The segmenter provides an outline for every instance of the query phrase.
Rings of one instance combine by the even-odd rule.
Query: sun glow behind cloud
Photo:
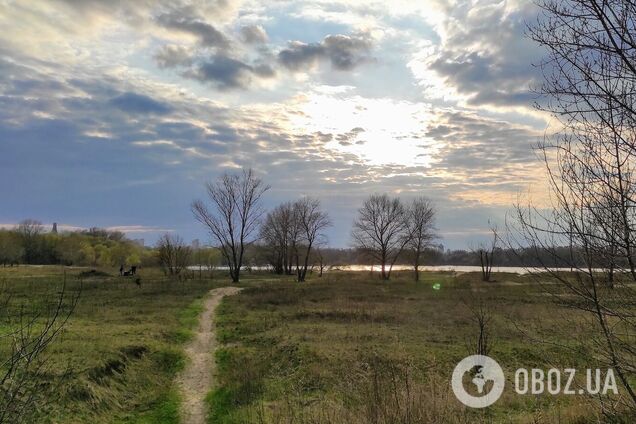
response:
[[[297,132],[329,134],[331,139],[325,146],[336,151],[353,154],[369,165],[431,166],[431,156],[437,149],[435,142],[422,134],[433,116],[429,111],[430,105],[422,103],[418,104],[386,98],[372,99],[350,94],[346,87],[317,87],[314,91],[297,99],[297,107],[302,113],[290,117],[291,128]]]

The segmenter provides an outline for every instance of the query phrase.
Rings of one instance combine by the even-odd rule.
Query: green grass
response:
[[[399,423],[580,423],[605,422],[594,399],[577,396],[519,396],[509,390],[516,367],[591,367],[589,352],[578,348],[580,340],[591,340],[593,326],[577,311],[558,307],[529,278],[512,274],[497,274],[493,283],[482,283],[477,275],[442,272],[423,272],[421,283],[413,283],[410,273],[396,274],[390,282],[381,282],[367,273],[332,272],[299,285],[288,277],[244,274],[241,294],[225,298],[218,308],[217,335],[221,347],[215,352],[217,384],[207,397],[210,423],[388,424]],[[19,305],[27,305],[27,314],[53,307],[64,277],[69,291],[81,290],[80,300],[66,328],[47,352],[49,371],[46,377],[53,381],[70,371],[37,422],[72,423],[166,424],[178,422],[179,397],[173,377],[187,364],[182,347],[190,339],[202,308],[202,296],[211,288],[230,283],[224,279],[177,281],[166,280],[157,270],[141,270],[141,288],[133,280],[116,277],[115,270],[81,279],[77,277],[87,269],[52,267],[0,268],[1,293],[11,296],[9,313],[17,313]],[[484,303],[492,314],[490,355],[505,368],[508,388],[496,405],[483,411],[468,410],[456,400],[450,388],[450,375],[457,361],[474,352],[476,325],[470,309]],[[5,331],[16,323],[6,322]]]
[[[186,359],[181,346],[192,337],[192,330],[202,309],[201,297],[212,288],[222,284],[222,280],[169,281],[156,270],[140,270],[141,286],[137,286],[133,279],[116,277],[116,271],[105,270],[109,275],[78,279],[79,274],[86,269],[52,267],[0,268],[0,283],[3,287],[2,294],[11,296],[12,312],[17,313],[19,305],[28,305],[26,311],[41,311],[53,305],[65,277],[68,293],[80,292],[79,301],[63,331],[47,351],[48,369],[46,376],[52,382],[69,373],[55,393],[55,399],[39,417],[37,422],[80,423],[178,423],[179,398],[173,383],[176,373],[184,367]]]
[[[572,338],[586,339],[592,329],[578,312],[557,307],[529,278],[512,274],[497,274],[493,283],[482,283],[476,274],[423,273],[423,281],[415,284],[408,273],[397,275],[389,282],[382,282],[365,273],[331,273],[301,285],[284,279],[266,281],[246,289],[238,296],[226,298],[220,307],[217,323],[219,340],[226,345],[216,354],[219,386],[208,396],[210,423],[422,423],[433,422],[456,423],[492,422],[547,423],[582,423],[603,421],[594,399],[578,396],[519,396],[510,389],[517,367],[561,368],[572,367],[586,368],[593,364],[583,351],[568,349],[577,345]],[[480,303],[487,305],[493,316],[490,326],[492,346],[490,353],[506,369],[507,389],[498,403],[484,411],[468,410],[456,400],[450,388],[450,376],[457,361],[474,352],[477,327],[470,310]],[[535,335],[538,340],[529,339],[527,334]]]
[[[154,404],[150,405],[150,410],[146,412],[142,412],[128,417],[120,421],[121,424],[179,424],[179,407],[180,401],[178,393],[173,389],[160,397]]]

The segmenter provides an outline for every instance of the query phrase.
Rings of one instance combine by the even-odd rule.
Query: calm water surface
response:
[[[420,266],[420,271],[436,271],[459,272],[481,272],[481,268],[477,266],[451,265],[439,265],[437,266]],[[380,272],[381,267],[378,265],[339,265],[341,266],[326,267],[324,272],[335,271],[357,271]],[[543,269],[528,267],[530,268],[518,267],[493,267],[493,272],[500,272],[522,274],[526,274],[529,272],[542,272]],[[406,271],[413,270],[413,267],[408,265],[395,265],[393,268],[394,271]],[[255,266],[250,269],[260,271],[271,269],[270,267],[264,266]],[[570,271],[570,268],[554,268],[551,270],[560,271]],[[187,267],[191,270],[199,270],[199,265]],[[227,270],[229,267],[216,267],[217,270]],[[202,269],[207,269],[204,265]]]

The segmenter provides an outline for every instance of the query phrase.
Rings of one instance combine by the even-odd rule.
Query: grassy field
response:
[[[576,312],[557,307],[528,277],[499,273],[494,283],[482,283],[476,274],[425,273],[421,283],[413,283],[411,275],[405,274],[384,282],[371,278],[368,273],[332,273],[303,285],[288,281],[265,281],[224,302],[219,312],[219,335],[225,347],[217,352],[219,386],[209,397],[210,423],[473,423],[478,422],[561,423],[584,423],[607,422],[607,418],[599,416],[598,402],[585,396],[516,395],[511,388],[515,368],[588,368],[596,362],[577,347],[576,338],[589,339],[591,325]],[[490,353],[506,370],[507,390],[495,405],[485,410],[467,410],[455,398],[449,385],[452,371],[459,360],[475,351],[478,328],[473,312],[483,304],[491,318],[489,325],[491,349]],[[622,422],[632,422],[633,417],[625,417]]]
[[[37,422],[73,423],[178,423],[178,398],[173,383],[174,374],[184,365],[183,343],[188,340],[201,310],[201,297],[211,288],[223,283],[219,280],[168,281],[156,270],[140,270],[141,285],[137,286],[133,279],[99,275],[80,278],[80,274],[87,270],[55,267],[18,267],[0,269],[0,281],[3,296],[11,296],[10,303],[15,308],[24,307],[28,314],[43,310],[56,302],[64,280],[68,296],[80,292],[79,300],[64,330],[48,350],[47,375],[52,382],[65,375],[60,387],[55,388],[55,398],[42,413]],[[1,344],[0,349],[8,348],[7,344]]]
[[[218,310],[217,333],[223,347],[216,352],[217,385],[208,397],[210,423],[378,423],[582,423],[603,422],[596,400],[583,396],[519,396],[509,389],[515,368],[590,367],[594,360],[577,347],[576,339],[588,340],[592,326],[576,311],[559,308],[529,278],[511,274],[497,274],[493,283],[482,283],[476,274],[426,273],[417,284],[409,273],[398,274],[389,282],[381,282],[367,273],[332,272],[299,285],[286,277],[246,275],[240,286],[247,287],[241,294],[224,299]],[[140,270],[141,287],[132,280],[109,275],[90,275],[83,269],[52,267],[0,268],[1,293],[11,296],[11,305],[28,305],[37,311],[55,302],[64,279],[69,294],[81,289],[79,302],[62,334],[48,351],[51,381],[68,372],[53,401],[37,422],[68,423],[178,423],[179,397],[172,380],[184,364],[183,344],[189,339],[201,309],[201,298],[210,288],[230,284],[225,278],[169,281],[156,270]],[[467,410],[456,400],[450,388],[450,375],[458,360],[474,352],[478,329],[474,313],[482,305],[489,316],[490,354],[505,368],[508,387],[501,400],[486,410]]]

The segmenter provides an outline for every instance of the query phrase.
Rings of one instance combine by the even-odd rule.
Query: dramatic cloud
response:
[[[250,66],[240,61],[223,56],[217,55],[209,61],[198,64],[195,68],[184,73],[185,76],[196,79],[203,82],[212,82],[221,89],[225,89],[243,87],[249,85],[251,79],[252,69]]]
[[[271,185],[266,207],[307,194],[320,197],[334,222],[329,243],[345,247],[355,211],[366,195],[382,192],[429,196],[438,204],[440,230],[448,247],[465,247],[467,234],[480,234],[489,221],[500,219],[520,191],[531,185],[540,189],[541,165],[535,160],[532,148],[547,126],[543,116],[532,111],[529,87],[538,81],[537,71],[529,65],[541,54],[523,35],[525,22],[533,20],[534,6],[522,0],[501,2],[493,0],[358,2],[145,0],[130,2],[98,0],[18,0],[0,5],[0,109],[0,195],[4,198],[0,222],[11,223],[29,217],[81,227],[120,227],[131,233],[173,229],[188,238],[206,238],[192,218],[187,205],[203,194],[203,183],[223,172],[250,166]]]
[[[501,121],[484,118],[471,114],[456,112],[445,112],[439,114],[424,134],[428,137],[444,143],[445,148],[440,150],[435,156],[438,161],[435,165],[445,170],[460,170],[465,173],[464,177],[470,180],[470,176],[483,176],[484,174],[475,174],[475,171],[493,171],[498,174],[500,169],[504,167],[522,167],[526,164],[532,164],[534,169],[534,154],[533,149],[541,133],[526,127],[517,126]]]
[[[350,70],[363,63],[370,60],[369,53],[372,46],[371,40],[366,35],[328,35],[322,42],[308,44],[298,41],[290,42],[288,48],[281,50],[278,55],[279,62],[287,68],[293,71],[302,71],[315,66],[322,60],[328,60],[334,70],[346,71]]]
[[[425,69],[435,72],[446,84],[460,95],[465,96],[469,104],[476,105],[485,104],[530,106],[534,98],[530,92],[531,86],[539,80],[540,76],[539,70],[531,65],[541,57],[537,47],[524,36],[526,26],[536,15],[536,9],[531,2],[492,2],[488,1],[474,2],[463,0],[446,7],[445,14],[439,27],[442,38],[440,43],[430,49],[432,53],[423,59]],[[424,77],[431,75],[425,72]]]
[[[203,82],[208,82],[222,90],[248,87],[254,77],[269,78],[275,76],[275,71],[267,65],[260,65],[252,66],[235,59],[221,55],[215,55],[209,60],[198,63],[193,68],[188,70],[183,73],[185,77],[194,79]]]
[[[191,16],[191,10],[187,9],[181,9],[157,16],[157,22],[161,25],[167,28],[191,34],[199,38],[201,45],[208,47],[215,47],[225,49],[230,46],[230,42],[227,37],[212,25],[195,16]]]
[[[242,27],[240,31],[241,36],[243,41],[248,44],[263,44],[267,42],[268,38],[267,34],[265,30],[262,26],[258,25],[248,25]]]

